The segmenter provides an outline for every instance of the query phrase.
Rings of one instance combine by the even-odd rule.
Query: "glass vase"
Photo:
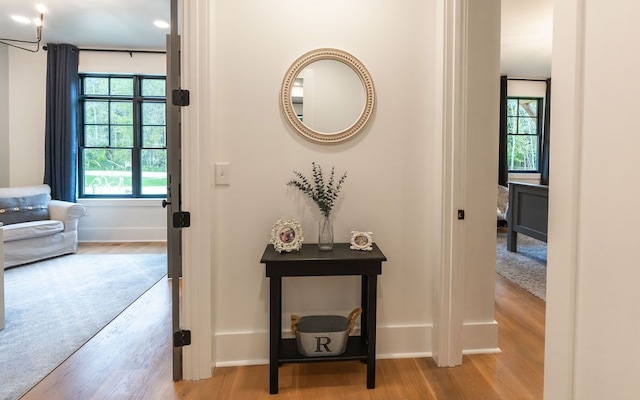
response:
[[[323,215],[319,223],[319,238],[318,243],[320,251],[332,251],[334,243],[333,226],[330,216],[325,216]]]

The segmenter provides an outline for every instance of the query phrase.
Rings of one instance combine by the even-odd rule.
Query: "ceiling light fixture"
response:
[[[36,41],[31,41],[16,39],[4,38],[0,38],[0,43],[16,48],[27,51],[32,52],[38,52],[40,48],[40,44],[42,37],[43,19],[44,13],[46,10],[42,4],[37,7],[39,13],[38,17],[33,19],[33,22],[36,27]],[[25,17],[15,16],[11,17],[16,21],[22,23],[31,23],[32,21]],[[35,49],[22,46],[24,45],[36,45]]]
[[[15,21],[22,24],[29,24],[32,22],[31,19],[28,18],[23,16],[17,15],[12,15],[11,18]]]
[[[155,26],[162,29],[166,29],[170,27],[170,24],[165,21],[161,20],[156,20],[153,22]]]

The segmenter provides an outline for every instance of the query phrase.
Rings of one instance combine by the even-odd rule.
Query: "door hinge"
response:
[[[176,106],[189,106],[190,102],[190,94],[188,90],[180,89],[175,89],[173,90],[172,91],[172,104]]]
[[[173,339],[173,346],[176,347],[180,347],[187,346],[191,344],[191,331],[189,330],[182,330],[174,332]]]
[[[173,213],[173,227],[176,228],[181,228],[190,227],[190,213],[187,211],[181,211]]]

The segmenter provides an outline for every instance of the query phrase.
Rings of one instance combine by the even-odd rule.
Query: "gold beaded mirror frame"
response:
[[[300,135],[314,142],[323,144],[340,143],[352,138],[362,131],[367,125],[371,118],[375,107],[375,91],[372,79],[367,69],[356,57],[344,51],[332,48],[322,48],[307,52],[298,58],[287,71],[283,80],[280,96],[281,109],[288,124]],[[336,128],[323,129],[309,122],[310,116],[305,118],[300,110],[304,101],[309,103],[308,99],[303,99],[302,95],[295,93],[297,88],[300,94],[304,73],[314,70],[320,71],[321,62],[331,61],[341,63],[341,69],[349,71],[345,73],[354,76],[345,78],[352,81],[344,81],[348,84],[336,84],[336,90],[340,90],[340,93],[333,93],[334,98],[324,104],[332,103],[334,107],[341,101],[345,102],[338,112],[334,113],[336,120],[346,108],[355,108],[351,115],[346,117],[348,122],[343,123]],[[356,81],[356,91],[362,93],[353,95],[355,98],[351,102],[350,93],[342,93],[341,87],[346,90]],[[316,85],[316,92],[333,85],[321,84],[319,80]],[[314,111],[316,115],[320,115],[322,110],[319,110],[321,102],[317,101]],[[305,88],[303,93],[309,92],[311,88]],[[357,85],[358,78],[361,85]],[[294,107],[294,101],[298,104]]]

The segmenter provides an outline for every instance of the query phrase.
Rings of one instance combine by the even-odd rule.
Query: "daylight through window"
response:
[[[167,179],[167,172],[165,90],[165,77],[155,76],[137,76],[81,74],[80,79],[79,115],[80,119],[79,141],[79,184],[81,197],[162,197],[166,195]]]
[[[507,98],[507,163],[509,172],[539,172],[540,168],[540,164],[542,129],[542,118],[543,98]]]

